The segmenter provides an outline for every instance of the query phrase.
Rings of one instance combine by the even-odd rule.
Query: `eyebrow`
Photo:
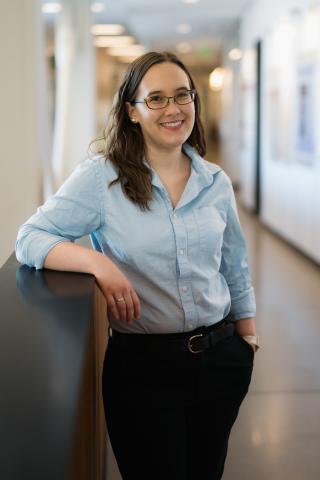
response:
[[[155,94],[163,93],[163,91],[159,90],[155,91],[152,91],[147,94],[147,97]],[[181,91],[184,90],[190,90],[190,86],[189,88],[185,86],[181,87],[180,87],[175,90],[175,92]]]

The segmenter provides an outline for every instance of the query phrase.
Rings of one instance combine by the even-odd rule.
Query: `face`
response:
[[[135,118],[141,127],[148,150],[163,150],[167,151],[177,149],[181,149],[182,144],[187,140],[191,133],[194,125],[195,117],[195,109],[194,102],[184,105],[178,105],[171,98],[169,104],[164,108],[156,110],[149,109],[145,103],[141,103],[133,105],[127,104],[128,111],[130,118]],[[174,63],[164,62],[153,66],[147,71],[140,84],[136,96],[136,100],[142,100],[147,97],[158,94],[168,96],[172,96],[191,88],[188,77],[184,71]]]

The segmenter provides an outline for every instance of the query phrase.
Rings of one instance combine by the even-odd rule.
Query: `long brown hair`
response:
[[[118,178],[109,183],[109,187],[116,183],[120,182],[124,194],[133,202],[139,205],[142,210],[149,210],[149,204],[152,199],[152,186],[151,182],[152,176],[151,170],[144,162],[146,151],[145,141],[139,124],[131,121],[127,112],[126,103],[134,100],[139,84],[146,73],[153,65],[165,62],[170,62],[179,66],[188,76],[191,88],[195,90],[195,85],[189,72],[183,63],[173,54],[169,52],[149,52],[135,59],[129,66],[118,92],[116,102],[111,111],[109,123],[104,133],[105,147],[102,152],[108,160],[112,161],[118,172]],[[200,118],[200,103],[198,95],[195,95],[195,120],[193,128],[187,142],[196,149],[202,157],[206,152],[206,146],[203,127]]]

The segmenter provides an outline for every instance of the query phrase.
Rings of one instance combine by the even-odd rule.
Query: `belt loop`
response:
[[[234,321],[233,316],[231,312],[230,311],[226,317],[225,316],[225,321],[228,323],[232,323]]]

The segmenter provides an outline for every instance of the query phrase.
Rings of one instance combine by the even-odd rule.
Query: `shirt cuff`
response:
[[[235,321],[240,320],[244,318],[248,318],[255,317],[256,313],[256,305],[254,291],[253,286],[251,288],[237,297],[231,300],[231,309],[230,311]]]

